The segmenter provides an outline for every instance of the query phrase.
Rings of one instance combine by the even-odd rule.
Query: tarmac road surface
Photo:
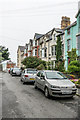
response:
[[[44,93],[40,90],[36,90],[32,84],[27,84],[23,85],[20,81],[20,77],[15,77],[17,76],[12,77],[10,74],[6,73],[0,73],[0,94],[2,90],[2,96],[1,95],[0,98],[2,97],[2,107],[1,104],[0,103],[0,110],[2,108],[2,118],[77,118],[78,116],[79,111],[78,106],[79,106],[78,101],[79,101],[79,97],[75,95],[73,98],[61,98],[63,99],[57,98],[53,98],[49,99],[45,98]],[[1,112],[0,115],[1,117]],[[2,88],[1,86],[2,84]],[[0,102],[1,103],[1,100]]]

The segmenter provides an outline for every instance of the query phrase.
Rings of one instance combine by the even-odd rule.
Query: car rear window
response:
[[[36,74],[37,72],[37,70],[27,70],[27,73],[32,74]]]
[[[19,68],[15,68],[12,70],[19,71],[21,70]]]

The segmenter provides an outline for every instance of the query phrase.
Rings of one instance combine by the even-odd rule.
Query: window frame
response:
[[[68,39],[67,42],[67,51],[70,51],[71,46],[70,41],[71,43],[71,39]]]
[[[37,56],[37,48],[35,48],[35,56]]]
[[[47,48],[45,48],[44,51],[44,57],[47,57]]]
[[[40,77],[41,75],[41,72],[40,72],[38,72],[37,74],[37,78],[38,77]],[[38,76],[39,73],[40,73],[40,75]]]
[[[54,56],[56,55],[56,46],[54,45],[52,46],[51,47],[51,55]]]

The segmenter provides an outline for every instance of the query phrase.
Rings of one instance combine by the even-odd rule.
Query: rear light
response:
[[[25,77],[28,77],[28,75],[25,75]]]

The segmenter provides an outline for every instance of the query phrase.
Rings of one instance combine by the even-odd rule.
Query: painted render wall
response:
[[[67,34],[67,30],[65,30],[65,68],[67,71],[68,65],[68,57],[67,50],[68,50],[67,46],[67,42],[70,38],[70,50],[71,52],[72,48],[76,48],[77,47],[76,44],[76,34],[78,33],[78,29],[77,24],[75,25],[70,28],[70,35]]]

